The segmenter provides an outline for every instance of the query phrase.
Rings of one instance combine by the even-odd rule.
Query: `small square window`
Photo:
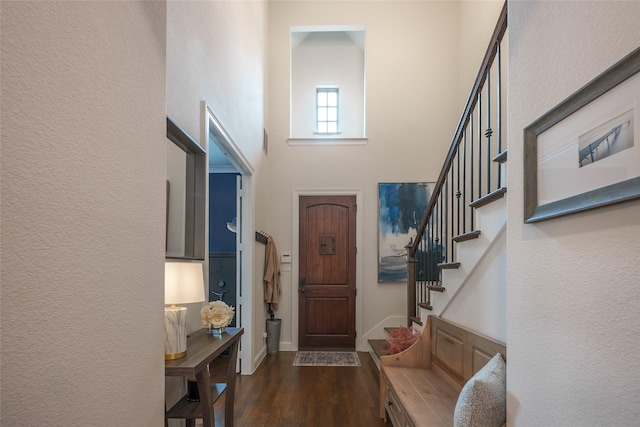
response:
[[[330,88],[316,88],[316,97],[317,103],[316,107],[317,129],[317,133],[325,134],[334,133],[338,133],[338,87]]]

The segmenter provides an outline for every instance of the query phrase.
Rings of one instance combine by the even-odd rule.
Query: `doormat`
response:
[[[360,361],[356,352],[334,352],[312,351],[298,351],[294,359],[293,366],[360,366]]]

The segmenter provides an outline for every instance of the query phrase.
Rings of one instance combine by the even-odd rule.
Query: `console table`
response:
[[[185,357],[178,359],[165,361],[165,376],[183,376],[196,378],[200,398],[200,402],[191,402],[184,396],[171,408],[166,413],[166,419],[185,419],[187,427],[195,427],[195,419],[202,418],[204,427],[215,427],[215,423],[213,405],[223,392],[226,393],[225,400],[225,427],[233,427],[234,413],[234,396],[236,369],[236,363],[239,339],[244,332],[243,328],[227,328],[220,337],[213,336],[204,329],[198,330],[187,337],[187,353]],[[229,357],[226,369],[226,383],[211,383],[209,365],[213,371],[215,359],[229,349]]]

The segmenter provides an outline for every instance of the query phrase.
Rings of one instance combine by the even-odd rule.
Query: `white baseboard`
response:
[[[253,362],[254,370],[251,372],[243,372],[240,374],[245,375],[252,375],[257,370],[259,366],[267,355],[267,349],[266,345],[263,345],[260,350],[256,355],[254,358]]]

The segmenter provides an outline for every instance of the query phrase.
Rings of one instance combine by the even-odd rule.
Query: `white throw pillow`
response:
[[[454,427],[500,427],[506,422],[506,364],[499,353],[498,353],[466,383],[461,392],[457,401],[454,414]]]

